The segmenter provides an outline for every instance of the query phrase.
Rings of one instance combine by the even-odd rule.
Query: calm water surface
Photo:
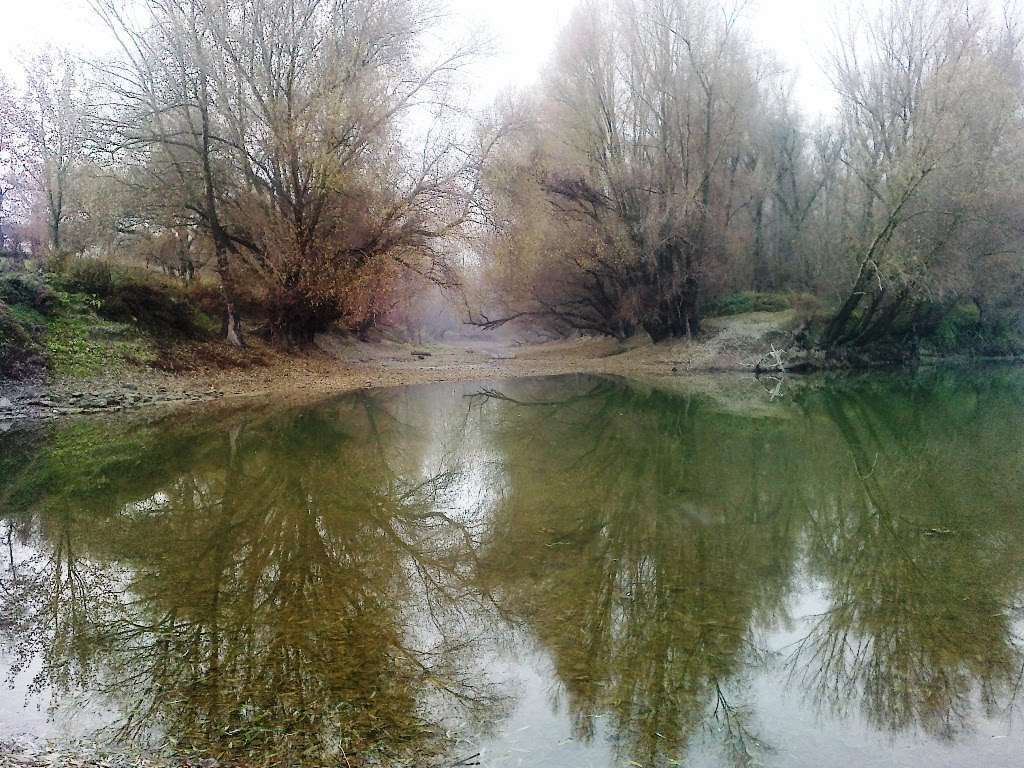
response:
[[[21,733],[60,737],[94,734],[131,743],[160,742],[246,765],[362,763],[367,758],[434,764],[442,748],[456,755],[482,752],[484,766],[1017,766],[1024,761],[1024,373],[1010,370],[971,375],[875,376],[770,393],[755,381],[726,381],[694,394],[594,376],[361,391],[303,408],[272,408],[135,421],[99,420],[0,436],[0,737]]]

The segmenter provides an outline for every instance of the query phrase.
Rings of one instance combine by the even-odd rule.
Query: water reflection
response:
[[[13,479],[51,489],[9,516],[4,639],[20,666],[39,654],[45,661],[38,683],[61,693],[85,686],[117,702],[121,736],[157,726],[179,739],[181,747],[239,760],[278,763],[328,759],[332,753],[392,755],[402,747],[419,747],[435,733],[437,724],[423,715],[435,697],[475,722],[493,716],[501,701],[477,670],[463,621],[469,606],[453,597],[466,592],[464,567],[470,529],[440,508],[454,476],[448,471],[421,478],[397,471],[413,446],[405,434],[402,451],[395,450],[402,425],[377,399],[361,396],[324,409],[237,419],[214,425],[158,425],[142,434],[90,427],[54,434],[48,444],[49,458]],[[70,444],[80,449],[73,467],[65,461]],[[156,468],[144,479],[135,474],[136,467]]]
[[[794,398],[770,401],[755,382],[745,391],[675,392],[597,377],[355,393],[312,408],[257,411],[127,425],[98,422],[63,427],[0,442],[1,644],[11,674],[43,660],[35,685],[56,701],[76,693],[114,708],[113,726],[128,739],[166,732],[183,750],[261,765],[424,755],[451,729],[500,753],[511,741],[506,722],[563,722],[578,751],[558,755],[561,763],[799,765],[789,723],[804,723],[799,739],[865,727],[875,735],[863,750],[833,755],[839,763],[873,755],[894,765],[941,746],[969,765],[977,730],[1014,722],[1024,667],[1021,613],[1024,571],[1020,502],[1024,488],[1024,381],[1013,371],[974,376],[874,377],[800,388]],[[516,712],[524,691],[489,668],[503,653],[546,673],[544,711]],[[1001,739],[986,762],[1010,764],[1022,741]],[[556,752],[535,739],[523,760],[537,764]]]
[[[1024,559],[1020,528],[1020,501],[1022,497],[1021,392],[982,385],[966,390],[947,380],[945,389],[906,392],[899,400],[868,386],[819,396],[812,401],[822,406],[843,439],[846,485],[833,491],[834,510],[819,504],[808,520],[808,567],[829,585],[831,607],[816,622],[791,659],[791,666],[819,703],[841,715],[855,705],[877,729],[902,730],[916,727],[947,741],[970,726],[978,710],[991,717],[1007,713],[1018,695],[1024,661],[1019,622]]]
[[[786,518],[791,512],[774,493],[757,492],[772,428],[760,429],[707,411],[699,399],[679,399],[658,391],[641,392],[614,382],[601,382],[585,393],[562,397],[557,405],[528,406],[539,397],[526,391],[518,403],[510,401],[496,439],[506,454],[508,494],[494,513],[495,523],[485,544],[484,576],[515,615],[530,625],[553,659],[577,740],[591,740],[598,717],[610,715],[610,735],[619,758],[653,766],[684,752],[691,739],[702,730],[713,730],[736,760],[747,760],[756,746],[758,730],[744,688],[746,674],[766,653],[755,631],[779,616],[794,555],[793,525]]]
[[[1019,383],[938,377],[909,386],[897,380],[871,379],[803,394],[798,402],[759,419],[737,414],[708,400],[604,382],[554,396],[550,384],[497,395],[505,414],[494,438],[505,456],[509,488],[486,545],[485,574],[515,615],[530,625],[553,662],[576,739],[593,739],[596,719],[607,715],[616,760],[652,765],[671,763],[699,736],[699,749],[739,763],[774,762],[772,732],[749,695],[751,677],[773,672],[815,703],[820,714],[842,719],[858,713],[879,732],[916,731],[949,741],[983,717],[1006,718],[1018,697],[1024,664],[1020,624],[1022,544],[1020,529],[1022,404]],[[815,585],[824,587],[827,609],[803,622],[797,641],[776,648],[771,631],[791,624],[786,598]]]

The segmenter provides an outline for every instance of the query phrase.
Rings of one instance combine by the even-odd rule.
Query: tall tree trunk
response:
[[[49,244],[51,252],[56,252],[60,250],[61,246],[61,229],[60,227],[62,215],[62,195],[59,189],[55,191],[51,189],[47,192],[48,202],[48,224]]]
[[[204,177],[204,185],[205,211],[215,248],[217,267],[225,309],[225,317],[222,329],[225,341],[237,347],[243,346],[241,334],[241,324],[237,306],[237,292],[230,266],[230,254],[233,248],[230,238],[220,222],[214,188],[211,154],[212,148],[209,109],[209,91],[205,72],[200,68],[199,77],[199,108],[202,124],[202,165]]]
[[[753,260],[754,264],[753,275],[753,285],[755,290],[762,291],[768,290],[769,278],[764,231],[764,214],[765,200],[762,196],[756,205],[754,215],[754,223],[755,231]]]
[[[222,325],[222,333],[226,342],[237,347],[242,347],[241,326],[237,305],[235,283],[231,273],[228,255],[228,249],[221,243],[215,240],[217,271],[221,285],[221,293],[224,303],[225,313]]]

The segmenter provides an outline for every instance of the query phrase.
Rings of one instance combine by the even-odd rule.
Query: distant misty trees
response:
[[[582,3],[560,39],[551,68],[541,87],[514,107],[527,113],[519,146],[511,146],[488,179],[501,214],[492,250],[517,265],[509,274],[521,290],[503,288],[527,313],[565,324],[625,337],[642,328],[656,340],[696,331],[709,274],[736,249],[737,216],[753,224],[752,196],[759,183],[758,133],[766,124],[761,111],[768,106],[772,63],[752,50],[738,27],[738,9],[725,12],[715,4],[674,2]]]
[[[0,250],[9,249],[16,250],[23,242],[58,252],[64,245],[64,224],[72,217],[74,177],[81,169],[87,133],[84,91],[79,68],[67,53],[45,49],[24,61],[24,85],[19,89],[0,72]]]

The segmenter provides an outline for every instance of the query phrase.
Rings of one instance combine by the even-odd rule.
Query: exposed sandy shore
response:
[[[700,337],[653,344],[641,338],[624,344],[608,338],[587,338],[532,345],[504,345],[486,340],[424,345],[365,343],[334,336],[319,337],[315,348],[291,354],[269,349],[260,350],[259,363],[246,367],[172,374],[141,368],[126,375],[85,380],[73,379],[9,387],[0,391],[0,420],[59,417],[95,412],[210,400],[240,401],[246,398],[269,398],[285,401],[302,401],[363,387],[382,387],[443,381],[490,380],[577,373],[605,373],[648,379],[718,371],[751,372],[770,346],[787,347],[792,317],[789,313],[756,313],[708,321]]]
[[[576,373],[608,373],[620,375],[668,376],[717,371],[751,372],[772,343],[785,344],[791,319],[789,313],[756,313],[709,321],[701,338],[652,344],[649,340],[638,340],[624,344],[608,338],[587,338],[532,345],[506,345],[470,341],[445,345],[366,344],[334,337],[318,338],[316,350],[294,357],[282,356],[269,366],[191,377],[192,389],[212,387],[231,397],[339,392],[360,387],[382,387],[431,382],[515,378]]]

